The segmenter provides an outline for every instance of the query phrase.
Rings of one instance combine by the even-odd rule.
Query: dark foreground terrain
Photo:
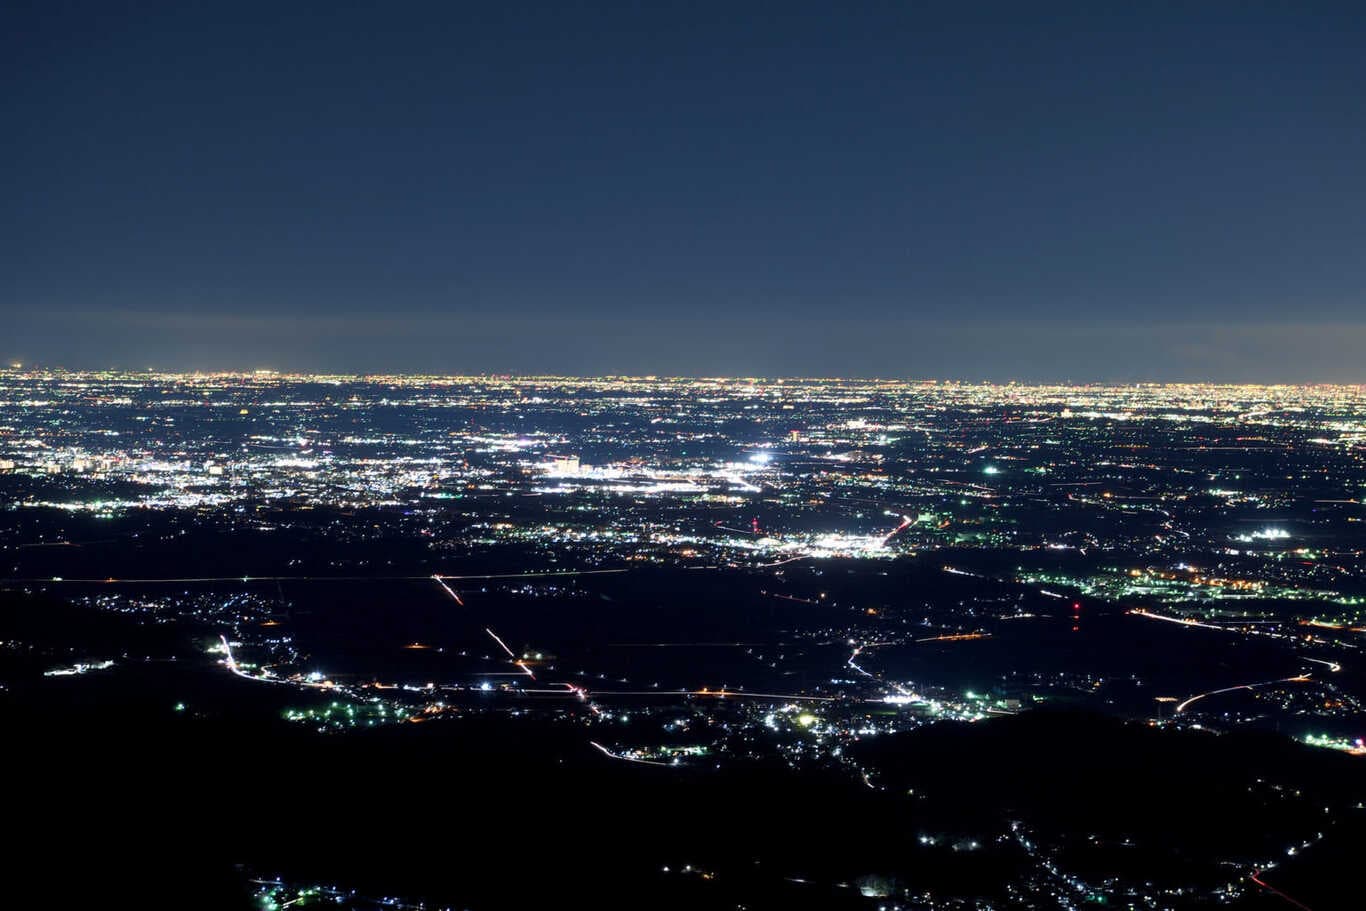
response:
[[[1231,874],[1219,858],[1277,856],[1283,861],[1265,881],[1314,910],[1353,907],[1354,852],[1363,844],[1363,812],[1324,814],[1364,796],[1355,760],[1269,736],[1161,730],[1098,716],[1044,710],[971,724],[944,723],[859,744],[872,786],[841,774],[760,762],[664,769],[607,760],[569,724],[483,714],[339,735],[322,734],[277,720],[286,689],[254,685],[184,656],[183,632],[10,593],[3,596],[4,708],[9,758],[10,889],[38,897],[40,907],[257,907],[258,879],[278,876],[299,883],[341,883],[361,896],[392,896],[431,907],[865,907],[971,903],[1081,906],[1095,900],[1086,890],[1113,877],[1174,884],[1164,907],[1207,905]],[[76,658],[86,642],[107,649],[117,641],[121,660],[100,675],[46,677],[32,673],[63,649]],[[1281,895],[1259,888],[1240,897],[1239,907],[1292,907]],[[1039,880],[1039,851],[1057,880]],[[1313,843],[1302,864],[1288,848]]]

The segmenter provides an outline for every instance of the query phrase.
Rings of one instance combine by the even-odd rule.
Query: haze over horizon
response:
[[[155,11],[79,2],[21,5],[0,41],[6,85],[0,104],[11,137],[0,155],[8,215],[0,224],[8,265],[0,282],[1,358],[77,368],[254,369],[330,372],[817,376],[1042,381],[1363,382],[1366,176],[1366,22],[1351,5],[1323,3],[1268,10],[1227,3],[1164,11],[1089,8],[1080,4],[872,4],[835,13],[828,5],[702,5],[678,11],[629,5],[385,6],[168,5]]]

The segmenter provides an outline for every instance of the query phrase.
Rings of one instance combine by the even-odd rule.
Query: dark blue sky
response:
[[[256,367],[373,371],[775,374],[1044,379],[1366,380],[1366,18],[1357,4],[653,4],[377,3],[67,4],[49,1],[9,9],[0,42],[3,190],[0,356],[69,366]]]

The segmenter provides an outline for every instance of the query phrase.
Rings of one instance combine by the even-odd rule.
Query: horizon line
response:
[[[785,383],[836,382],[874,384],[1021,387],[1186,387],[1191,386],[1233,388],[1359,388],[1366,386],[1366,380],[1355,382],[1311,381],[1307,382],[1279,381],[1235,382],[1214,380],[1073,380],[997,380],[956,378],[774,374],[765,376],[734,374],[546,373],[530,373],[489,371],[470,373],[314,371],[268,368],[196,369],[105,367],[73,367],[11,363],[0,366],[1,376],[76,375],[113,374],[135,376],[270,379],[317,379],[362,381],[382,379],[445,381],[512,381],[557,380],[644,382],[712,382]]]

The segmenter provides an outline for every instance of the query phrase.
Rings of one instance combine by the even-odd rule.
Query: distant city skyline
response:
[[[408,337],[390,321],[334,321],[285,317],[247,321],[180,316],[157,329],[144,317],[98,317],[101,349],[66,357],[31,357],[12,337],[5,363],[77,370],[137,370],[370,374],[763,377],[841,377],[898,380],[1049,383],[1363,383],[1356,353],[1366,349],[1366,327],[1354,324],[1162,325],[1126,328],[1000,323],[971,328],[946,324],[888,326],[852,320],[807,321],[807,331],[792,337],[767,334],[761,324],[732,321],[732,333],[720,335],[705,321],[656,321],[652,326],[574,323],[560,319],[530,320],[514,327],[499,321],[448,321],[417,337]],[[659,352],[651,344],[660,333],[679,343],[673,351]],[[990,365],[963,353],[973,348],[993,351]],[[27,350],[63,350],[61,345],[32,344]],[[405,354],[395,354],[385,343],[406,345]]]
[[[9,140],[0,151],[7,269],[0,276],[0,358],[83,368],[248,369],[377,372],[864,376],[993,380],[1363,382],[1365,273],[1366,21],[1350,4],[1311,3],[1276,9],[1217,3],[1153,11],[1078,4],[872,5],[692,5],[686,11],[621,5],[484,7],[420,3],[401,10],[254,4],[174,6],[147,12],[82,2],[22,7],[0,39]]]

